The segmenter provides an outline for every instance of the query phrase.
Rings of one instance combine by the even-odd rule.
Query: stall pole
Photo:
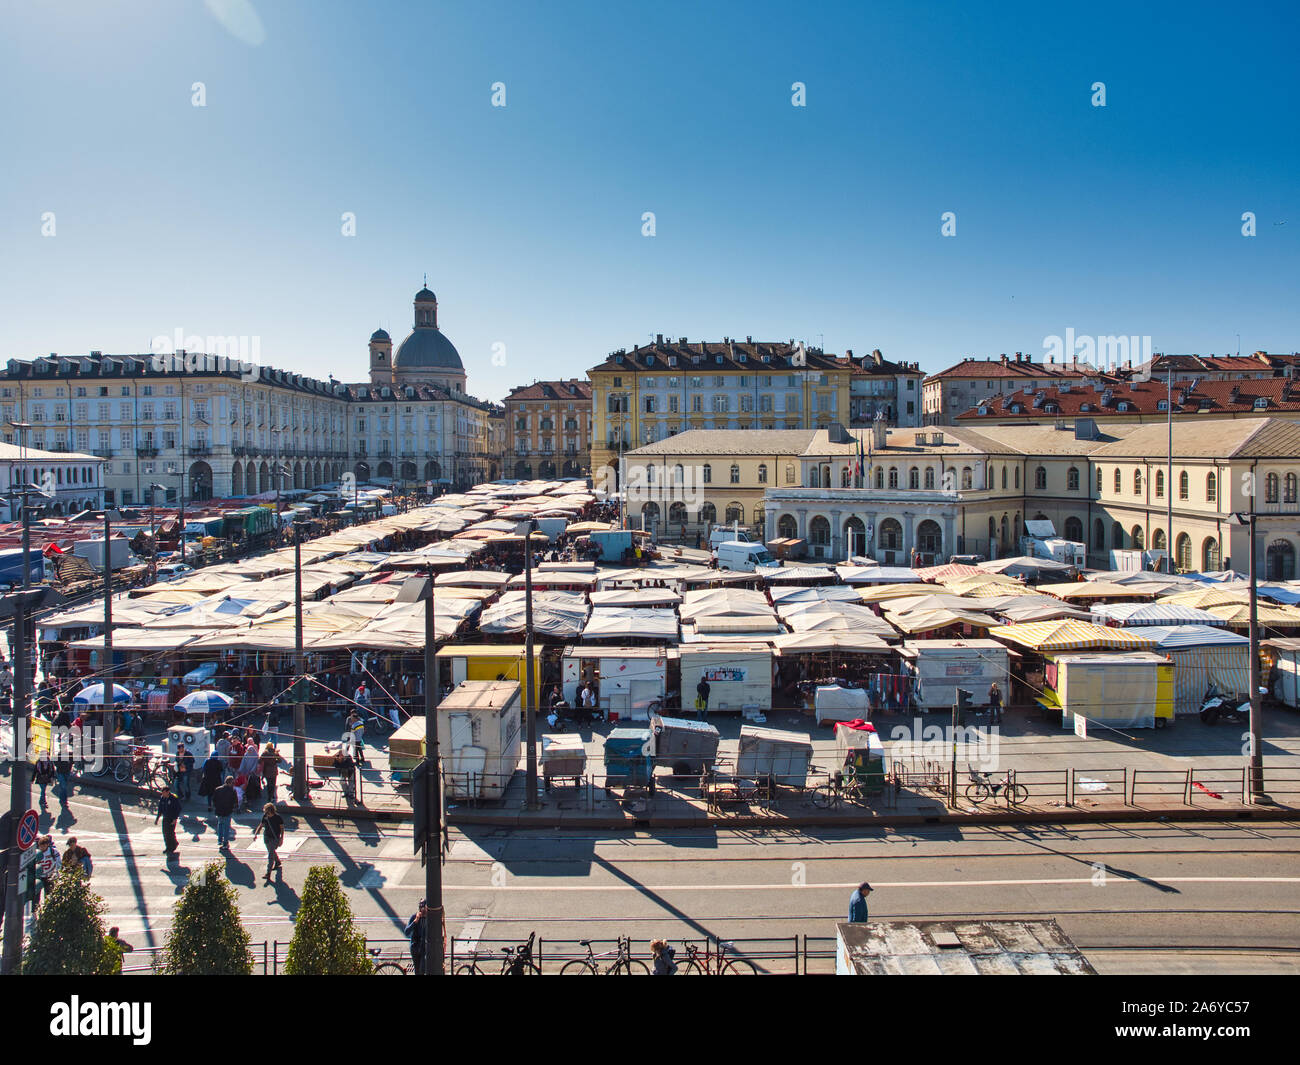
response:
[[[20,820],[30,807],[31,784],[25,750],[19,750],[19,744],[29,744],[30,723],[28,693],[26,632],[27,620],[27,591],[18,591],[14,604],[14,633],[13,638],[14,670],[13,695],[13,738],[14,748],[10,784],[10,818],[15,834]],[[3,956],[0,960],[0,974],[15,975],[20,971],[22,956],[24,899],[19,894],[20,864],[21,852],[12,839],[2,842],[7,854]]]
[[[526,808],[535,810],[539,806],[537,795],[537,771],[536,696],[534,678],[534,655],[531,566],[531,527],[533,523],[530,519],[528,530],[524,535],[526,614],[526,676],[525,680],[526,700]]]
[[[443,886],[442,879],[443,790],[440,779],[439,746],[435,704],[436,636],[434,590],[434,575],[431,568],[425,605],[425,645],[424,652],[425,688],[424,698],[427,772],[423,778],[428,789],[426,807],[430,819],[429,836],[426,840],[424,850],[428,912],[425,937],[426,957],[425,973],[431,975],[445,975]]]
[[[106,507],[104,515],[104,545],[103,552],[104,574],[104,659],[102,679],[105,692],[101,726],[111,733],[115,702],[114,695],[114,671],[112,637],[112,587],[113,573],[111,559],[111,511]]]
[[[305,723],[305,704],[302,698],[304,663],[302,570],[301,563],[301,527],[295,522],[294,531],[295,615],[295,668],[297,675],[295,682],[294,727],[294,754],[292,784],[292,791],[296,801],[303,802],[307,797],[307,781]]]
[[[1250,666],[1249,670],[1250,696],[1249,724],[1250,742],[1248,763],[1250,770],[1250,793],[1252,802],[1260,802],[1265,800],[1263,773],[1260,682],[1260,647],[1257,602],[1257,524],[1252,495],[1249,519],[1249,644]]]

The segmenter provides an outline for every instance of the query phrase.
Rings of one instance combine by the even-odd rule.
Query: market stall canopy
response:
[[[774,616],[773,608],[763,593],[749,589],[730,588],[726,589],[700,589],[688,591],[683,597],[678,613],[684,622],[702,616]]]
[[[671,610],[605,607],[593,609],[583,632],[583,639],[638,638],[677,641],[679,629],[676,613]]]
[[[511,575],[505,572],[484,570],[456,570],[438,574],[435,579],[435,587],[440,588],[445,586],[468,587],[478,587],[500,589],[509,583]]]
[[[533,588],[546,588],[589,589],[597,587],[597,574],[576,569],[572,570],[548,571],[534,570],[532,577]],[[512,590],[524,589],[526,583],[525,575],[521,573],[509,578],[508,587]]]
[[[874,567],[842,565],[835,567],[844,584],[893,584],[919,582],[923,579],[914,569],[903,567],[881,566]]]
[[[1070,618],[1090,620],[1090,613],[1045,596],[1028,596],[1023,598],[1027,601],[990,607],[993,612],[1011,624]]]
[[[612,530],[614,526],[610,523],[595,521],[579,521],[581,522],[572,523],[566,528],[566,533],[583,534],[588,534],[592,532]]]
[[[590,610],[582,593],[542,592],[532,595],[532,628],[535,633],[550,637],[576,637],[583,631]],[[527,604],[524,592],[508,592],[492,606],[483,611],[479,621],[480,632],[487,634],[522,633],[527,632]]]
[[[1118,627],[1100,626],[1088,621],[1073,619],[1058,620],[1023,623],[993,628],[989,632],[989,636],[1022,645],[1040,653],[1052,654],[1080,650],[1107,650],[1140,651],[1151,650],[1155,643],[1148,638]]]
[[[1070,564],[1050,559],[1028,556],[1017,556],[993,560],[979,563],[977,568],[986,572],[1000,573],[1012,576],[1024,576],[1030,579],[1036,579],[1046,574],[1066,572],[1075,568]]]
[[[641,588],[623,588],[590,592],[589,599],[592,607],[638,607],[647,608],[659,606],[675,606],[682,602],[682,595],[669,589],[645,587]]]
[[[101,683],[95,683],[84,687],[73,696],[73,706],[101,706],[106,702],[107,696],[105,685]],[[134,698],[131,691],[115,683],[112,687],[113,703],[118,704],[130,704]]]
[[[210,689],[203,689],[189,693],[175,704],[175,709],[188,714],[199,714],[222,713],[230,707],[234,701],[233,697],[222,692]]]
[[[119,629],[115,627],[112,640],[114,651],[147,651],[178,650],[187,646],[198,638],[212,634],[214,630],[184,630],[145,628],[125,628]],[[104,648],[104,637],[99,635],[69,643],[69,649],[103,652]]]
[[[784,631],[774,614],[769,611],[768,615],[760,616],[755,615],[743,616],[713,615],[697,616],[692,624],[696,634],[736,635],[742,633],[751,633],[761,637],[782,634]]]
[[[1273,626],[1300,626],[1300,609],[1290,606],[1256,603],[1257,624]],[[1248,626],[1250,622],[1249,604],[1224,604],[1208,607],[1208,611],[1230,625],[1239,626]]]
[[[1000,624],[995,619],[986,614],[965,610],[961,611],[944,608],[934,608],[910,611],[906,613],[890,616],[889,621],[897,629],[906,634],[930,632],[958,624],[985,629]]]
[[[1085,581],[1038,585],[1038,590],[1066,601],[1103,598],[1110,600],[1150,598],[1156,594],[1156,590],[1139,586],[1126,586],[1107,581]]]
[[[1168,595],[1161,598],[1160,603],[1170,605],[1183,605],[1196,608],[1207,609],[1213,606],[1249,603],[1249,593],[1247,588],[1209,586]]]
[[[1168,626],[1152,626],[1143,629],[1142,635],[1155,641],[1158,647],[1164,650],[1209,646],[1249,647],[1249,640],[1247,636],[1235,633],[1225,628],[1196,624],[1180,624]]]
[[[821,632],[832,631],[865,633],[879,636],[885,639],[897,639],[897,633],[885,620],[866,607],[847,603],[809,603],[782,604],[778,611],[782,620],[795,632],[817,631]]]
[[[877,636],[863,633],[856,634],[830,631],[810,631],[778,636],[771,641],[780,655],[816,654],[820,653],[847,654],[891,654],[894,649]]]
[[[824,601],[834,601],[860,603],[859,590],[843,585],[802,586],[798,585],[778,585],[767,590],[773,604],[782,603]]]
[[[1154,603],[1104,603],[1095,605],[1092,609],[1093,618],[1103,624],[1108,622],[1124,626],[1136,626],[1194,624],[1221,626],[1226,623],[1208,610],[1163,601]]]
[[[915,571],[916,575],[926,581],[941,583],[967,576],[984,577],[984,571],[977,566],[963,563],[949,563],[941,565],[919,568]]]
[[[862,586],[853,588],[858,598],[864,603],[881,603],[895,598],[916,596],[924,590],[916,583],[902,583]]]
[[[757,574],[765,579],[768,583],[787,582],[802,582],[834,580],[838,579],[837,571],[829,566],[796,565],[798,566],[783,566],[779,568],[766,568]]]

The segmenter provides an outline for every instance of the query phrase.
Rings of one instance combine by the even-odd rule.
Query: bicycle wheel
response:
[[[687,960],[678,963],[678,971],[677,975],[706,975],[705,970],[699,962],[694,960]]]
[[[728,958],[723,964],[719,971],[719,975],[758,975],[758,970],[754,964],[743,958]]]
[[[119,758],[114,764],[113,769],[113,774],[116,781],[121,782],[125,782],[131,774],[131,766],[128,760]]]
[[[482,971],[473,963],[463,965],[455,970],[455,975],[459,976],[476,975],[483,975]]]
[[[174,787],[173,775],[168,768],[160,765],[154,768],[149,785],[154,791],[161,791],[164,786],[171,788]]]
[[[597,975],[598,971],[587,960],[574,960],[565,964],[560,971],[560,975]]]
[[[650,975],[649,967],[641,960],[628,958],[622,961],[611,970],[611,975]]]
[[[396,962],[389,961],[377,963],[374,967],[372,975],[407,975],[408,971],[405,967]],[[472,968],[468,966],[463,968]]]
[[[1028,800],[1028,789],[1026,785],[1018,784],[1008,785],[1006,789],[1006,795],[1009,806],[1018,806],[1024,803]]]
[[[827,784],[816,787],[811,794],[811,800],[813,805],[820,809],[827,809],[834,805],[836,796],[834,788],[831,785]]]
[[[966,799],[975,805],[979,805],[988,798],[990,793],[988,785],[980,783],[972,783],[966,788],[965,793]]]

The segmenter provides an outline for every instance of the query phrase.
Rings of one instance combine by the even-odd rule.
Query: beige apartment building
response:
[[[592,386],[586,381],[572,378],[567,380],[541,381],[512,389],[504,401],[504,476],[522,480],[537,478],[573,478],[585,476],[589,470],[592,426]]]

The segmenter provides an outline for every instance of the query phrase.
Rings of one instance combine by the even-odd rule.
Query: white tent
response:
[[[673,610],[611,607],[593,609],[582,634],[584,639],[633,638],[659,639],[676,642],[679,634],[678,619]]]

